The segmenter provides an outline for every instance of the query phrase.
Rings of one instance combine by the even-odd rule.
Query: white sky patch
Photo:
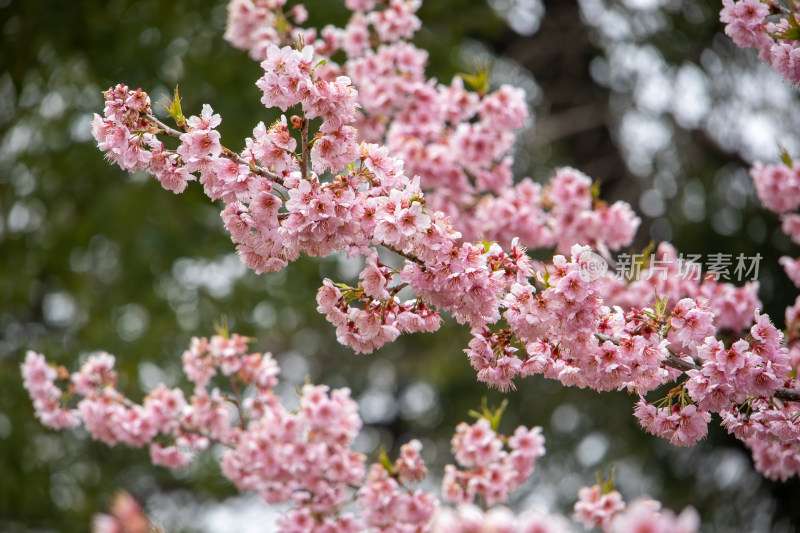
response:
[[[255,494],[247,494],[227,499],[221,502],[198,502],[180,492],[172,494],[157,494],[149,499],[147,507],[153,522],[168,531],[187,530],[189,529],[206,533],[258,533],[277,530],[277,520],[281,509],[268,505]]]
[[[678,124],[685,128],[689,129],[698,127],[711,110],[711,102],[708,85],[708,79],[704,72],[696,65],[692,63],[685,63],[678,70],[674,80],[674,88],[671,105],[673,113]]]
[[[672,138],[672,129],[664,119],[648,116],[635,110],[630,110],[624,115],[619,128],[619,141],[630,170],[640,176],[648,175],[652,170],[652,164],[653,158],[657,152],[667,147]]]
[[[652,10],[659,7],[659,0],[623,0],[623,3],[626,7],[637,10]]]
[[[532,35],[536,33],[541,26],[541,22],[545,12],[544,6],[541,0],[489,0],[489,4],[496,13],[505,19],[510,27],[516,32],[522,35]]]
[[[74,323],[78,310],[77,304],[73,296],[69,293],[65,291],[52,292],[45,295],[43,305],[43,313],[45,321],[50,325],[60,327],[68,326]]]
[[[172,266],[172,274],[175,280],[184,288],[195,291],[203,287],[215,298],[224,298],[229,296],[237,280],[247,274],[247,269],[235,253],[224,255],[212,260],[205,259],[183,258],[178,259]]]

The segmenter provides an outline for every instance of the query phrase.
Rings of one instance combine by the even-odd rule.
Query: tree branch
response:
[[[148,113],[149,114],[145,114],[145,118],[155,124],[158,128],[162,130],[165,135],[172,137],[178,137],[183,134],[183,132],[172,128],[168,126],[162,122],[152,114]]]
[[[301,174],[304,179],[308,176],[309,153],[308,144],[308,137],[309,121],[304,116],[301,131]]]
[[[395,248],[392,245],[382,244],[383,247],[406,259],[415,263],[419,265],[424,268],[426,265],[418,258]]]

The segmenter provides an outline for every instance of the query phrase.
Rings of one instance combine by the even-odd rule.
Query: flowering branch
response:
[[[791,1],[789,10],[772,0],[761,2],[757,0],[746,0],[740,1],[724,0],[719,20],[726,24],[725,32],[737,46],[744,48],[754,48],[758,50],[760,60],[772,66],[775,71],[782,75],[786,83],[797,84],[800,80],[800,70],[797,65],[798,51],[797,47],[800,42],[800,24],[797,19],[797,5]],[[779,15],[777,22],[767,19],[772,15]]]
[[[695,363],[682,358],[670,350],[661,362],[666,366],[674,368],[683,372],[693,371],[700,371],[703,367]],[[783,387],[779,387],[772,395],[779,400],[800,402],[800,390]],[[610,342],[618,347],[621,340],[601,333],[594,333],[595,337],[602,342]]]
[[[407,42],[419,26],[416,0],[345,0],[353,14],[344,29],[302,29],[303,9],[282,10],[283,2],[232,0],[226,37],[260,61],[264,74],[257,82],[266,108],[300,108],[290,121],[300,132],[300,157],[285,114],[271,125],[258,123],[239,154],[220,145],[220,116],[205,104],[200,115],[184,118],[177,95],[168,109],[181,130],[168,127],[153,115],[148,94],[120,85],[105,92],[104,116],[95,115],[91,131],[108,159],[127,171],[148,171],[165,189],[179,193],[197,179],[209,198],[222,204],[221,217],[242,261],[259,274],[282,269],[301,256],[325,257],[337,251],[365,258],[356,287],[325,279],[317,294],[318,309],[335,327],[338,341],[366,354],[407,333],[437,331],[443,311],[471,329],[472,337],[465,352],[478,380],[506,392],[520,379],[537,373],[566,385],[605,391],[624,388],[639,395],[635,415],[645,429],[683,447],[704,438],[712,413],[753,451],[756,467],[769,477],[785,479],[800,472],[800,392],[798,386],[800,300],[788,310],[786,336],[762,313],[755,282],[738,288],[711,277],[681,278],[686,265],[668,243],[629,264],[602,258],[630,244],[640,221],[626,203],[601,203],[590,178],[572,168],[559,169],[545,187],[525,178],[515,183],[511,172],[514,135],[528,117],[523,91],[507,86],[467,91],[460,77],[445,86],[425,78],[425,54]],[[387,459],[371,464],[349,448],[362,424],[348,390],[305,385],[297,411],[287,411],[274,392],[278,370],[269,354],[248,353],[244,337],[196,338],[183,357],[184,372],[195,388],[190,398],[161,384],[138,406],[117,391],[112,355],[93,356],[70,378],[69,407],[56,381],[67,379],[66,370],[49,367],[41,355],[30,352],[21,370],[39,419],[53,429],[82,425],[97,440],[149,448],[154,463],[178,469],[213,442],[227,447],[220,459],[223,474],[242,491],[256,491],[269,503],[293,502],[280,524],[289,531],[387,529],[398,523],[411,530],[451,531],[467,515],[484,524],[507,523],[522,530],[539,518],[508,518],[507,510],[471,508],[477,500],[489,507],[504,505],[544,452],[540,429],[519,428],[506,439],[487,418],[457,426],[452,445],[457,464],[444,469],[442,495],[455,508],[441,508],[435,496],[410,486],[426,475],[418,441],[405,445],[394,465]],[[788,81],[799,82],[800,28],[793,12],[778,22],[766,22],[776,4],[725,0],[720,17],[737,45],[757,48]],[[626,507],[612,487],[599,485],[581,492],[575,515],[589,527],[628,532],[638,520],[658,520],[665,531],[696,531],[696,516],[656,514],[652,502]],[[783,165],[755,166],[752,172],[758,194],[767,207],[782,214],[785,231],[800,243],[800,167],[787,157]],[[377,247],[384,247],[407,260],[400,271],[380,263]],[[534,265],[525,247],[556,249],[551,262]],[[660,401],[649,404],[644,395],[684,376]],[[782,258],[787,273],[800,286],[800,260]],[[228,377],[233,398],[210,385],[217,373]],[[640,279],[623,279],[625,265],[648,273]],[[176,151],[165,148],[158,133],[181,140]],[[722,331],[741,334],[728,346],[717,338]],[[417,297],[402,302],[397,294],[408,287]],[[289,38],[314,44],[279,48]],[[353,500],[360,509],[356,517],[343,511]],[[337,65],[330,57],[340,52],[347,60]],[[240,387],[255,391],[245,398]]]
[[[442,310],[472,328],[473,338],[465,351],[480,381],[505,391],[515,387],[513,379],[539,373],[568,385],[605,390],[624,388],[642,395],[686,373],[686,394],[663,415],[692,417],[691,435],[653,422],[663,412],[641,400],[638,413],[645,427],[683,446],[703,438],[711,412],[719,412],[729,430],[739,435],[754,417],[741,418],[736,407],[749,398],[795,398],[791,359],[770,319],[757,313],[756,284],[738,288],[709,279],[676,284],[683,266],[667,244],[646,258],[662,265],[664,275],[629,281],[606,274],[607,262],[584,245],[571,246],[571,258],[558,254],[541,270],[534,269],[521,241],[534,246],[580,242],[596,243],[604,254],[629,242],[638,223],[626,205],[598,203],[591,179],[572,169],[560,169],[545,190],[529,182],[494,184],[478,205],[468,201],[470,222],[434,193],[424,193],[421,179],[406,177],[403,161],[390,156],[388,147],[367,143],[355,144],[356,124],[369,131],[360,110],[379,116],[369,99],[372,76],[356,76],[366,97],[357,91],[348,77],[321,76],[317,69],[337,69],[331,62],[317,61],[311,45],[298,50],[268,44],[263,50],[262,104],[283,110],[300,105],[304,118],[293,117],[292,124],[301,129],[300,169],[285,116],[268,128],[259,123],[243,152],[227,159],[214,129],[221,119],[206,105],[201,116],[188,118],[176,159],[162,156],[163,147],[145,134],[118,135],[150,109],[147,95],[121,86],[106,93],[105,119],[95,118],[95,134],[102,149],[124,168],[148,169],[165,187],[179,192],[173,176],[197,171],[208,197],[225,202],[222,217],[243,261],[258,273],[281,269],[301,255],[326,256],[337,250],[366,257],[358,288],[325,281],[317,294],[318,308],[335,327],[338,341],[366,354],[406,333],[437,330]],[[475,96],[455,83],[439,90],[450,98],[462,99],[462,113],[438,112],[456,133],[453,138],[432,140],[460,147],[464,175],[488,177],[506,167],[488,167],[475,158],[479,137],[502,139],[519,124],[521,95],[510,88]],[[527,212],[524,226],[537,232],[512,239],[506,251],[497,242],[470,243],[455,226],[473,228],[482,215],[494,220],[504,209]],[[789,446],[789,435],[800,434],[794,404],[775,407],[770,402],[756,404],[757,413],[778,409],[793,429],[779,438],[763,423],[761,440]],[[383,246],[408,260],[402,270],[394,273],[378,262],[376,246]],[[729,350],[713,337],[720,330],[742,331],[750,326],[750,339],[737,342]],[[285,195],[251,171],[256,164],[281,174]],[[387,289],[393,280],[407,284],[418,297],[402,303]],[[656,301],[656,311],[632,302],[636,295],[670,294],[670,298]],[[310,119],[323,119],[312,144],[305,140]],[[447,189],[430,170],[421,169],[429,186]],[[412,127],[402,113],[387,112],[398,128]],[[512,145],[501,143],[490,151],[492,161]],[[722,352],[746,363],[732,366],[720,358]],[[358,58],[340,67],[358,73]],[[410,139],[423,133],[410,129],[401,138]],[[637,270],[648,266],[645,259],[634,264]],[[302,168],[305,153],[312,169]],[[597,333],[619,339],[617,344]],[[599,228],[617,228],[612,234]]]

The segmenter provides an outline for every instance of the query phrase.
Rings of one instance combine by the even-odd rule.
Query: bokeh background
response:
[[[357,446],[373,455],[381,444],[391,450],[413,437],[422,439],[432,472],[450,459],[448,439],[454,427],[487,396],[491,405],[510,399],[502,427],[543,425],[549,451],[513,505],[570,510],[578,489],[615,464],[617,486],[627,498],[648,493],[676,510],[691,504],[699,510],[707,531],[791,532],[800,521],[799,482],[773,483],[755,473],[744,447],[712,424],[709,438],[691,449],[678,449],[641,431],[631,415],[633,399],[624,393],[596,394],[529,377],[504,396],[477,383],[462,352],[469,331],[451,323],[438,334],[410,336],[369,356],[356,356],[336,343],[332,328],[316,312],[314,298],[321,277],[353,277],[359,266],[340,259],[302,260],[280,273],[256,277],[239,263],[214,207],[196,186],[176,197],[145,176],[128,174],[107,164],[91,139],[88,122],[103,106],[101,91],[120,82],[146,90],[156,99],[179,84],[186,113],[197,113],[206,102],[222,115],[223,143],[236,150],[258,121],[272,118],[258,102],[259,66],[224,42],[225,3],[219,0],[81,0],[0,0],[0,485],[0,532],[87,532],[92,514],[105,509],[118,487],[132,492],[169,531],[268,531],[269,510],[252,498],[239,496],[219,474],[212,454],[178,473],[148,466],[147,452],[92,443],[82,431],[52,432],[37,423],[17,370],[27,348],[36,350],[73,369],[90,351],[105,350],[117,355],[121,387],[135,398],[160,381],[176,383],[182,353],[192,336],[210,334],[223,315],[232,330],[257,338],[256,348],[274,353],[281,364],[287,397],[304,379],[352,388],[368,426]],[[777,322],[796,292],[777,266],[777,256],[798,253],[779,230],[777,217],[760,209],[746,170],[753,160],[777,160],[779,142],[793,155],[800,154],[797,92],[722,35],[716,0],[430,0],[419,11],[425,25],[415,42],[430,52],[430,75],[443,82],[485,60],[492,64],[493,83],[512,82],[527,89],[533,117],[519,141],[515,174],[545,181],[556,166],[573,165],[603,182],[602,198],[629,201],[645,221],[635,246],[670,240],[684,253],[762,253],[760,297]],[[311,23],[344,22],[346,14],[339,2],[308,0]]]

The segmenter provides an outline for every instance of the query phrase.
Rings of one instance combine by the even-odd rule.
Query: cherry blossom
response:
[[[786,311],[786,332],[780,331],[760,309],[755,280],[738,288],[713,273],[686,275],[697,267],[666,242],[646,254],[626,253],[641,222],[627,203],[601,201],[592,179],[575,168],[559,168],[545,184],[512,176],[515,135],[530,119],[524,91],[504,84],[494,90],[457,77],[445,85],[425,75],[426,53],[408,42],[419,28],[419,0],[345,0],[351,14],[344,27],[304,28],[309,15],[300,4],[287,9],[283,0],[231,0],[225,37],[232,45],[248,51],[264,72],[255,82],[263,105],[286,113],[269,126],[258,122],[240,152],[226,147],[218,130],[222,118],[206,103],[199,114],[184,117],[177,94],[167,107],[175,128],[156,117],[147,92],[120,84],[106,91],[103,115],[94,114],[91,132],[108,161],[129,172],[146,171],[171,193],[181,193],[195,180],[220,209],[221,220],[243,262],[259,274],[280,270],[304,256],[326,257],[337,252],[363,260],[355,286],[324,279],[317,293],[317,308],[335,328],[337,340],[357,353],[370,353],[406,334],[437,331],[444,313],[470,328],[471,338],[464,352],[479,381],[507,393],[534,373],[570,386],[606,391],[624,389],[639,396],[633,413],[645,430],[678,446],[691,446],[706,436],[712,417],[752,451],[756,468],[769,478],[785,480],[800,473],[800,411],[797,370],[800,359],[800,300]],[[82,425],[91,437],[107,444],[148,448],[153,464],[181,469],[214,444],[221,446],[220,472],[239,490],[258,493],[265,502],[286,505],[278,525],[285,531],[566,531],[565,519],[540,513],[515,514],[505,506],[545,452],[542,428],[519,427],[505,437],[490,413],[456,427],[451,446],[455,463],[445,466],[440,497],[418,486],[427,473],[419,440],[404,444],[394,462],[384,455],[372,463],[351,448],[363,424],[349,390],[307,384],[298,392],[299,409],[289,410],[276,392],[279,369],[271,355],[249,351],[246,337],[225,334],[194,339],[181,358],[191,393],[160,384],[136,404],[117,389],[115,358],[104,352],[91,353],[76,373],[47,363],[43,355],[29,351],[20,369],[38,419],[56,430]],[[723,0],[720,15],[727,35],[740,47],[752,48],[790,83],[800,82],[797,14],[768,2]],[[697,514],[688,509],[676,516],[649,499],[628,504],[607,484],[581,489],[574,519],[605,531],[697,531]],[[800,243],[800,181],[796,163],[785,153],[781,164],[755,164],[750,171],[761,203],[781,216],[783,230]],[[800,287],[800,258],[780,259],[789,277]],[[115,528],[114,517],[97,519],[96,530]],[[549,259],[535,262],[525,248],[544,250]],[[627,265],[633,276],[619,275]]]

